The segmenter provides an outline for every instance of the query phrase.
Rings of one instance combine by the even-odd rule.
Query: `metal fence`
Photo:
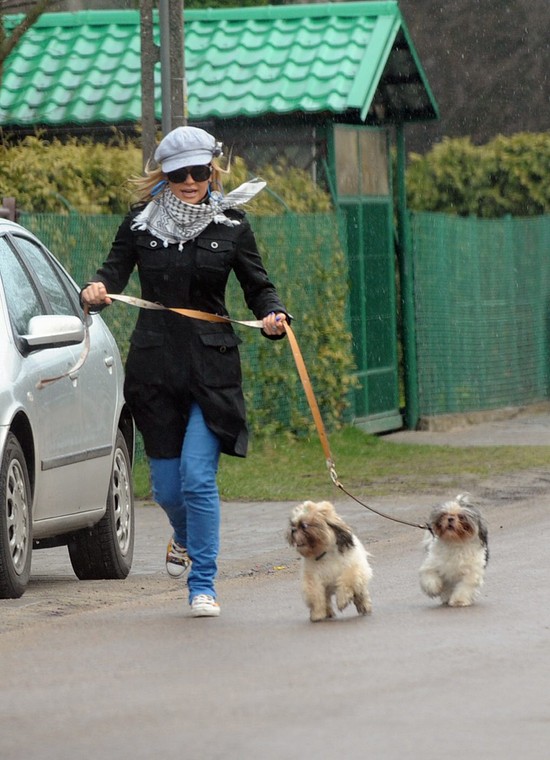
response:
[[[415,213],[411,215],[412,249],[415,289],[415,322],[418,380],[418,405],[420,418],[524,405],[550,398],[550,216],[485,220],[430,213]],[[339,284],[345,289],[347,281],[345,258],[341,252],[341,230],[338,214],[288,215],[251,218],[267,269],[296,320],[295,327],[308,367],[315,378],[318,347],[316,328],[317,314],[326,308],[327,299]],[[261,429],[276,424],[287,430],[302,431],[312,422],[286,340],[275,344],[241,331],[245,395],[252,428]],[[104,259],[122,217],[39,214],[21,214],[21,222],[36,233],[58,256],[77,282],[85,282]],[[125,356],[136,311],[117,303],[103,313]],[[231,282],[228,301],[233,317],[249,318],[236,282]],[[345,302],[340,314],[347,324],[348,314]],[[139,293],[136,281],[127,292]],[[355,416],[352,407],[346,418]]]
[[[523,405],[548,399],[550,390],[550,216],[488,220],[431,213],[414,213],[412,217],[412,234],[415,290],[416,334],[420,417],[485,410]]]

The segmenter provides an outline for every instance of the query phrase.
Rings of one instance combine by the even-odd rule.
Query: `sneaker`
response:
[[[193,617],[215,617],[220,615],[220,607],[212,595],[201,594],[193,597],[191,604],[191,612]]]
[[[191,564],[186,548],[178,544],[172,537],[168,543],[166,557],[166,569],[168,574],[174,578],[179,578],[184,574]]]

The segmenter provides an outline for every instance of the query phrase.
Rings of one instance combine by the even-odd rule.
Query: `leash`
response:
[[[394,517],[383,512],[362,501],[346,489],[338,478],[326,431],[305,363],[298,342],[290,325],[285,321],[284,326],[295,363],[306,397],[324,454],[327,468],[333,484],[350,498],[368,510],[386,519],[408,526],[431,531],[429,524],[416,523]],[[262,320],[237,320],[229,317],[192,309],[169,307],[136,297],[118,294],[107,294],[107,298],[140,308],[173,312],[186,317],[210,322],[223,323],[233,323],[250,328],[261,329],[263,325]],[[90,345],[88,319],[88,309],[85,305],[84,309],[85,323],[85,347],[76,364],[66,372],[56,377],[44,379],[37,384],[37,388],[42,388],[46,385],[72,374],[82,366],[89,352]]]
[[[306,396],[323,450],[330,477],[334,485],[344,492],[350,498],[368,510],[386,519],[409,526],[431,531],[429,524],[416,523],[394,517],[383,512],[362,501],[346,489],[338,478],[326,431],[301,352],[293,331],[289,324],[285,321],[284,325],[294,359]]]
[[[59,380],[72,375],[82,367],[86,360],[89,353],[90,347],[89,322],[88,321],[89,310],[87,304],[83,307],[85,331],[84,347],[76,363],[65,372],[57,376],[48,378],[43,378],[36,383],[36,388],[41,389]]]
[[[262,320],[253,320],[245,321],[232,319],[228,317],[217,315],[202,311],[182,308],[166,307],[160,304],[135,297],[115,294],[107,294],[110,299],[118,301],[141,308],[157,310],[170,311],[191,318],[212,322],[236,323],[249,328],[262,328]],[[83,308],[85,331],[84,347],[76,363],[62,374],[52,377],[42,379],[37,382],[36,388],[41,389],[66,377],[70,377],[82,367],[87,358],[90,348],[89,322],[88,320],[89,308],[86,304]]]
[[[168,311],[184,316],[210,322],[225,323],[234,323],[251,328],[262,328],[263,324],[261,320],[236,320],[226,316],[218,315],[203,311],[183,308],[170,307],[166,307],[160,304],[135,297],[123,295],[106,294],[108,298],[141,308]]]

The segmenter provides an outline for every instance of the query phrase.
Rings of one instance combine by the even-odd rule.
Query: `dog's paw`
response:
[[[443,588],[443,582],[438,576],[431,574],[422,574],[420,578],[420,585],[423,592],[428,596],[433,598],[441,595]]]
[[[452,596],[447,603],[449,607],[466,607],[471,606],[473,601],[472,598],[463,596]]]
[[[366,597],[354,596],[354,603],[358,614],[362,615],[366,615],[372,613],[372,606],[370,598]]]
[[[319,622],[325,620],[330,619],[334,617],[334,612],[331,606],[325,607],[314,607],[310,608],[310,622]]]
[[[351,602],[353,598],[353,594],[349,589],[343,588],[339,588],[336,593],[335,599],[338,610],[343,611]]]
[[[331,618],[333,616],[331,615],[327,615],[323,613],[320,613],[311,611],[310,614],[310,621],[314,623],[323,621]]]

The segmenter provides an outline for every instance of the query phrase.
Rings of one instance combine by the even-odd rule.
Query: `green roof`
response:
[[[185,11],[185,61],[190,121],[296,113],[321,114],[353,114],[362,121],[382,116],[382,121],[408,121],[438,118],[437,107],[396,1],[358,2]],[[140,17],[138,11],[83,11],[72,13],[51,13],[42,15],[6,61],[0,95],[0,122],[3,126],[125,124],[141,120],[140,51]],[[160,63],[155,70],[157,118],[161,118]],[[158,20],[155,13],[155,42],[159,42]],[[19,17],[6,17],[8,30]]]

